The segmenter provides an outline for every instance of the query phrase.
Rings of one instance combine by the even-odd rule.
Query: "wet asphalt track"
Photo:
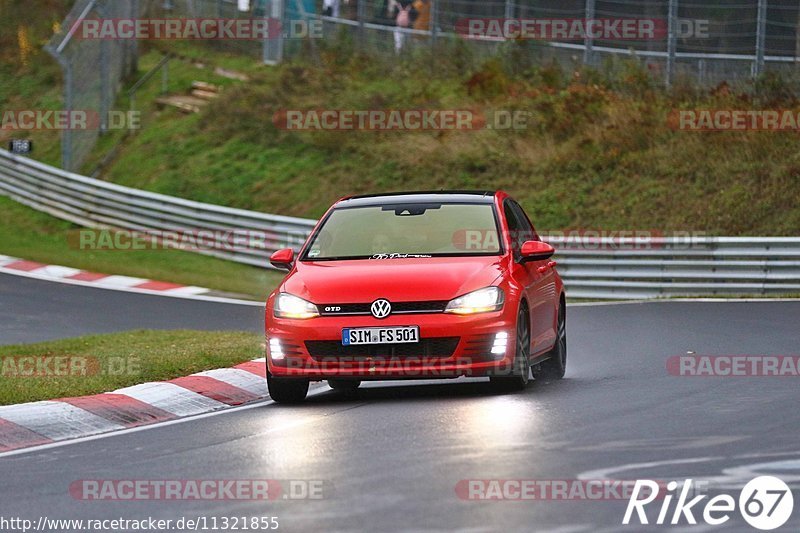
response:
[[[521,394],[496,395],[480,380],[409,384],[374,383],[350,399],[324,390],[296,408],[267,404],[215,416],[0,459],[0,517],[169,519],[204,516],[278,516],[283,531],[438,531],[661,531],[667,527],[621,526],[624,501],[557,501],[477,502],[460,500],[454,488],[463,479],[684,479],[689,477],[731,487],[767,471],[788,481],[800,478],[800,390],[798,378],[694,378],[669,376],[665,367],[667,357],[692,351],[704,354],[798,354],[800,343],[800,302],[747,302],[713,303],[669,302],[568,308],[569,354],[567,379],[559,382],[534,384]],[[260,309],[73,287],[0,275],[0,337],[2,344],[143,327],[261,330]],[[107,502],[75,501],[67,491],[72,481],[87,479],[265,479],[325,480],[325,498],[317,501]],[[800,495],[795,484],[795,513],[784,531],[800,530]],[[754,531],[735,515],[721,531]],[[679,529],[706,532],[706,525]]]

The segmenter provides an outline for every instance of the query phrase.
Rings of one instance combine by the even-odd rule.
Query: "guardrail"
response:
[[[261,267],[269,267],[268,258],[275,250],[288,247],[299,247],[313,228],[316,221],[305,219],[267,214],[197,202],[122,186],[78,175],[0,150],[0,192],[23,204],[65,220],[90,228],[116,228],[146,232],[204,232],[204,248],[199,253]]]
[[[558,250],[556,258],[570,298],[613,299],[634,299],[683,296],[800,295],[800,237],[712,237],[633,239],[602,238],[578,244],[567,237],[552,237],[548,239]],[[215,244],[199,251],[204,254],[269,269],[268,258],[275,250],[288,247],[299,248],[315,224],[314,220],[274,215],[202,203],[126,187],[78,175],[0,150],[0,193],[35,209],[88,228],[116,228],[149,232],[190,232],[206,231]]]

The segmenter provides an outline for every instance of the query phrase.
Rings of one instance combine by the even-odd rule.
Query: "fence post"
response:
[[[74,95],[73,86],[74,82],[72,65],[64,57],[59,55],[57,58],[62,64],[65,80],[64,109],[69,115],[73,110],[74,105],[73,100]],[[67,171],[72,171],[73,152],[72,148],[73,132],[70,128],[65,128],[62,132],[62,168]]]
[[[110,95],[111,91],[110,80],[110,57],[109,48],[111,41],[106,39],[102,39],[99,44],[100,50],[99,65],[100,81],[100,85],[99,89],[100,93],[99,105],[100,123],[100,134],[107,132],[108,126],[107,122],[110,109]],[[98,2],[93,8],[101,20],[107,18],[107,7],[101,2]]]
[[[514,18],[515,14],[515,7],[514,0],[506,0],[505,5],[504,16],[506,20]]]
[[[705,59],[698,59],[698,83],[701,87],[705,85],[707,76],[707,67]]]
[[[759,0],[758,4],[757,23],[756,42],[755,61],[752,68],[752,74],[754,78],[759,76],[763,72],[765,59],[764,60],[765,50],[766,24],[767,12],[767,0]]]
[[[44,48],[61,66],[64,77],[64,100],[63,111],[68,115],[73,111],[73,74],[72,67],[68,59],[56,48],[46,44]],[[72,157],[72,129],[66,128],[61,131],[61,164],[63,169],[67,171],[71,171]]]
[[[678,16],[678,0],[669,0],[668,9],[668,31],[667,54],[667,62],[665,76],[665,82],[667,88],[671,87],[673,81],[677,46]]]
[[[269,58],[265,57],[265,64],[268,60],[275,64],[282,62],[284,52],[285,38],[284,31],[285,15],[286,9],[284,0],[273,0],[271,5],[272,11],[271,18],[278,22],[273,26],[278,28],[278,36],[269,35],[268,38],[274,40],[274,58]],[[306,17],[305,22],[311,24],[311,19]],[[316,38],[313,34],[307,37],[312,40]]]
[[[357,13],[358,29],[359,41],[363,47],[366,43],[365,23],[366,19],[366,10],[367,4],[366,0],[357,0]]]
[[[130,42],[130,46],[129,51],[131,54],[129,69],[128,75],[138,73],[138,60],[139,52],[138,39],[132,39]],[[142,16],[141,12],[139,0],[131,0],[131,11],[132,19],[138,19]]]
[[[584,56],[583,60],[584,64],[588,65],[592,64],[593,58],[593,37],[590,32],[586,32],[584,43]],[[585,17],[587,22],[595,18],[595,0],[586,0],[585,9]]]
[[[431,46],[435,45],[438,37],[439,15],[438,0],[430,0],[431,5],[430,22],[429,30],[431,33]]]

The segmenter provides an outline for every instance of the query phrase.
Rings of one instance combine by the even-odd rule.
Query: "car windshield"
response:
[[[306,250],[303,260],[372,259],[390,259],[416,257],[496,255],[502,251],[493,204],[427,203],[408,203],[334,209],[324,222]]]

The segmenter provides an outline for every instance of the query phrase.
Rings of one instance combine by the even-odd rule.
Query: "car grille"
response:
[[[419,301],[417,302],[390,302],[392,307],[392,314],[436,313],[443,313],[449,301]],[[348,304],[321,304],[317,306],[320,310],[320,314],[324,316],[353,315],[371,315],[371,303],[350,303]]]
[[[354,358],[365,357],[378,358],[385,357],[389,358],[396,357],[436,357],[447,358],[452,356],[458,345],[460,337],[435,337],[422,339],[419,343],[376,345],[365,345],[343,346],[340,341],[306,341],[305,344],[309,354],[313,359],[332,358]]]

